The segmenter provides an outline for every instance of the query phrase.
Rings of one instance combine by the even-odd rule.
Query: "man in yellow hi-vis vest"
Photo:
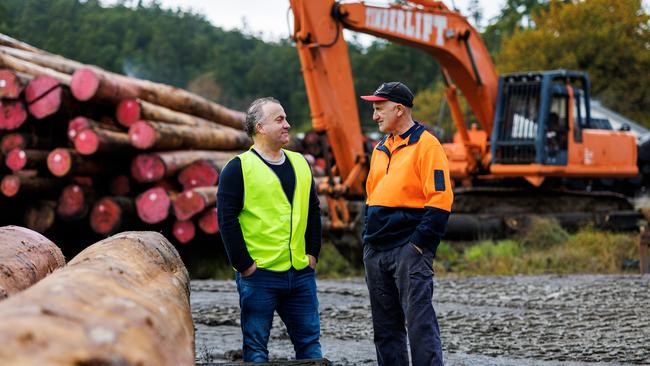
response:
[[[319,311],[314,271],[321,244],[321,229],[319,201],[309,165],[301,154],[282,149],[289,141],[289,125],[283,108],[275,98],[268,97],[255,100],[247,110],[246,129],[254,144],[250,150],[237,156],[226,165],[220,175],[217,206],[220,231],[230,262],[236,271],[236,282],[240,298],[241,322],[243,337],[243,358],[245,362],[268,362],[267,346],[273,317],[276,311],[286,326],[298,359],[321,358]]]

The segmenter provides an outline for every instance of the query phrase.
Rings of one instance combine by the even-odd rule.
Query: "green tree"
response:
[[[536,27],[513,33],[512,37],[505,41],[497,59],[497,68],[503,72],[562,68],[588,71],[590,76],[593,96],[618,112],[649,126],[650,117],[647,113],[650,108],[650,75],[647,71],[650,67],[650,42],[649,17],[639,0],[622,0],[613,2],[605,0],[591,0],[566,4],[553,2],[549,9],[533,17]]]

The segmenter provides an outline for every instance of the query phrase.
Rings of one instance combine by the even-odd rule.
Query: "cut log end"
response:
[[[191,221],[176,221],[173,226],[172,232],[175,238],[182,244],[186,244],[192,240],[195,237],[196,231],[194,223]]]
[[[0,185],[0,189],[6,197],[13,197],[19,192],[20,188],[20,177],[13,175],[7,175],[2,178]]]
[[[5,164],[13,171],[18,171],[22,169],[26,166],[27,162],[27,156],[24,150],[16,148],[10,151],[6,156],[5,160]]]
[[[71,158],[70,154],[66,149],[62,148],[57,148],[52,151],[48,156],[47,160],[47,164],[48,168],[52,174],[58,177],[62,177],[69,173],[71,166]]]
[[[140,149],[146,149],[150,148],[155,144],[156,140],[156,130],[150,124],[145,121],[139,121],[130,126],[128,133],[130,140],[133,146]]]
[[[90,123],[86,117],[79,116],[72,119],[68,122],[68,127],[67,134],[70,141],[73,141],[80,132],[90,127]]]
[[[98,90],[100,82],[98,75],[92,70],[88,68],[81,68],[74,73],[71,80],[70,88],[74,97],[80,101],[87,101],[94,97]]]
[[[135,123],[140,120],[141,114],[141,108],[140,104],[137,100],[133,99],[126,99],[121,101],[118,105],[116,112],[117,119],[120,124],[126,127],[129,127]]]
[[[16,76],[16,75],[13,71],[5,69],[1,69],[0,72],[0,97],[13,99],[18,98],[23,89],[23,87],[20,81]]]
[[[86,212],[87,206],[86,198],[83,189],[78,185],[74,184],[65,187],[62,191],[59,200],[57,208],[57,213],[60,217],[68,219],[79,218],[84,216]]]
[[[92,230],[99,234],[106,235],[114,233],[119,227],[121,221],[122,213],[120,206],[111,199],[107,197],[101,199],[94,205],[90,215],[90,223]]]
[[[143,154],[138,156],[132,161],[131,168],[131,173],[135,180],[142,183],[145,182],[153,182],[162,179],[165,175],[166,170],[165,165],[161,158],[154,154]]]
[[[178,176],[178,180],[185,190],[197,187],[215,186],[217,184],[219,175],[218,171],[215,165],[205,160],[201,160],[193,163],[182,171]]]
[[[0,142],[0,151],[4,154],[6,154],[12,150],[17,148],[20,149],[24,149],[26,146],[26,141],[25,136],[19,133],[8,133],[7,135],[3,136]]]
[[[42,75],[31,80],[25,90],[25,99],[28,105],[29,112],[38,119],[42,119],[55,113],[61,108],[63,90],[62,89],[59,82],[55,78],[48,76]]]
[[[175,215],[178,220],[187,220],[205,209],[205,202],[202,196],[198,194],[191,190],[188,190],[177,196],[173,203],[174,211]]]
[[[85,155],[90,155],[94,154],[98,150],[100,142],[98,135],[92,130],[87,129],[78,133],[74,140],[74,147],[80,154]]]
[[[136,207],[138,215],[143,222],[151,224],[159,223],[165,220],[168,216],[171,201],[165,189],[158,187],[154,187],[140,194],[136,199]]]
[[[14,130],[23,125],[27,118],[27,112],[22,102],[18,100],[2,100],[0,103],[0,129],[7,130]]]
[[[219,232],[219,227],[217,217],[217,208],[209,208],[202,213],[199,218],[198,223],[199,228],[204,232],[208,234],[215,234]]]

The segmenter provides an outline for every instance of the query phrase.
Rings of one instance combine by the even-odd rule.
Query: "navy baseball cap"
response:
[[[410,108],[413,107],[413,101],[414,97],[413,94],[407,86],[400,82],[384,82],[372,95],[360,96],[363,100],[375,102],[380,101],[385,101],[389,100],[401,104]]]

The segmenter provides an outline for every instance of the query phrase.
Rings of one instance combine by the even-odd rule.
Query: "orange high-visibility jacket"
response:
[[[378,144],[373,151],[366,186],[367,191],[366,222],[364,233],[364,242],[376,250],[386,250],[400,246],[410,242],[421,248],[427,248],[435,253],[441,237],[444,235],[453,200],[453,195],[448,166],[448,161],[442,146],[435,136],[425,129],[423,125],[416,122],[406,133],[397,136],[387,135]]]

